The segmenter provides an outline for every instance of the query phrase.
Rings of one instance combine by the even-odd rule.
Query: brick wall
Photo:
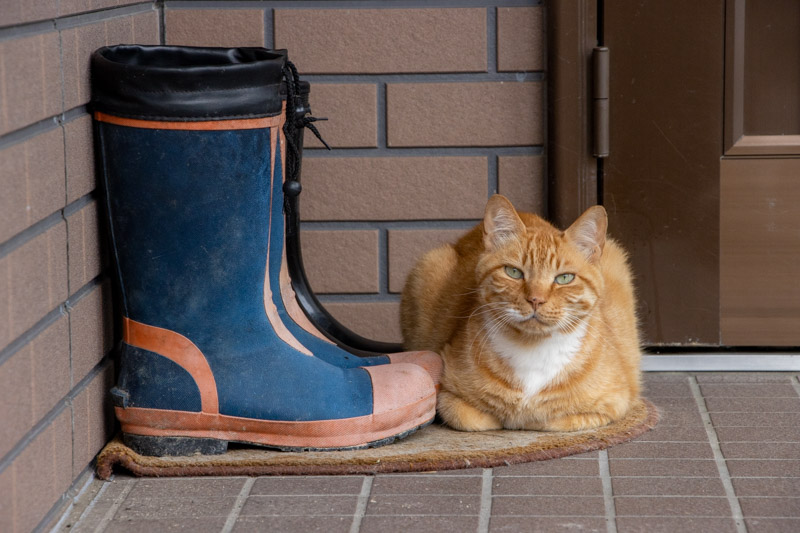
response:
[[[286,47],[305,79],[311,81],[314,114],[331,119],[318,125],[334,151],[326,152],[313,138],[307,142],[302,201],[304,255],[312,284],[333,315],[363,335],[382,340],[399,340],[398,303],[405,277],[418,255],[441,242],[453,240],[480,219],[487,196],[498,190],[525,210],[543,212],[543,9],[537,1],[442,1],[429,8],[427,1],[129,2],[122,0],[0,0],[0,407],[0,532],[26,531],[49,524],[69,503],[69,495],[83,487],[93,457],[114,430],[106,395],[114,376],[109,352],[114,340],[107,261],[100,229],[88,113],[88,56],[99,45],[123,43]]]
[[[194,45],[229,45],[239,42],[287,49],[303,77],[312,83],[311,103],[315,115],[330,119],[317,125],[334,150],[327,153],[313,137],[307,142],[303,171],[304,192],[301,196],[303,254],[311,284],[329,311],[347,326],[368,337],[390,341],[399,341],[399,300],[406,275],[420,253],[440,243],[454,240],[480,218],[488,195],[500,191],[525,211],[544,211],[543,150],[543,9],[539,2],[514,0],[505,2],[445,1],[428,8],[429,1],[403,0],[388,2],[319,2],[241,2],[239,8],[224,9],[222,2],[167,2],[165,22],[167,43]]]
[[[30,531],[59,513],[68,500],[69,491],[78,490],[88,474],[90,462],[112,433],[113,421],[107,398],[114,370],[109,354],[114,340],[106,255],[102,245],[93,162],[91,122],[85,107],[89,99],[88,57],[92,50],[107,43],[128,42],[158,43],[159,39],[159,14],[153,2],[130,2],[107,0],[65,0],[0,2],[0,414],[0,532]]]

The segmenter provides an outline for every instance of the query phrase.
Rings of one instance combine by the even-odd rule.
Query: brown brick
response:
[[[458,146],[511,146],[538,145],[543,143],[542,102],[542,87],[540,82],[468,82],[464,83],[396,83],[387,85],[387,115],[388,145],[392,147]]]
[[[67,218],[67,225],[69,250],[69,282],[70,292],[73,293],[101,273],[103,265],[102,243],[100,241],[99,223],[100,224],[98,212],[99,206],[97,202],[92,202]]]
[[[12,0],[2,0],[0,3],[0,27],[13,25],[55,18],[58,14],[58,0],[40,0],[31,2]]]
[[[417,262],[426,252],[446,243],[453,243],[466,233],[468,229],[460,230],[445,229],[441,230],[431,229],[429,230],[389,230],[388,235],[389,267],[389,291],[395,293],[402,292],[407,276]]]
[[[69,392],[69,338],[66,318],[61,318],[24,346],[0,366],[0,405],[4,406],[3,424],[0,424],[0,458],[9,452],[29,430]]]
[[[546,216],[545,209],[546,204],[545,189],[544,162],[542,156],[500,156],[498,160],[498,192],[508,198],[517,210],[537,214],[541,216]]]
[[[0,350],[64,301],[67,296],[66,233],[64,223],[59,224],[13,251],[0,260],[0,302],[5,303],[0,307]]]
[[[141,44],[160,44],[159,20],[157,12],[153,11],[152,13],[148,13],[132,17],[134,40],[133,42]]]
[[[110,302],[110,286],[106,283],[93,289],[91,293],[86,295],[70,309],[70,319],[72,358],[73,386],[83,379],[90,370],[95,367],[110,350],[112,342],[112,318]]]
[[[0,93],[4,96],[0,102],[0,135],[16,130],[35,122],[57,114],[61,111],[61,95],[58,33],[52,32],[38,35],[11,40],[0,43],[0,57],[4,58],[0,65]]]
[[[59,5],[59,12],[60,16],[75,14],[87,11],[96,10],[137,3],[135,0],[60,0]]]
[[[478,72],[486,70],[486,8],[437,8],[433,9],[359,9],[313,10],[291,9],[275,11],[275,47],[290,49],[290,57],[304,73],[393,73],[416,72]]]
[[[65,136],[66,156],[67,190],[68,202],[71,202],[89,193],[96,188],[96,179],[94,165],[94,155],[92,125],[91,117],[87,115],[66,124],[64,128]]]
[[[497,8],[497,62],[499,71],[538,71],[543,70],[543,13],[541,7],[512,7],[508,8]]]
[[[33,384],[31,393],[33,397],[33,422],[37,422],[57,404],[69,392],[70,384],[69,324],[66,317],[62,317],[31,341],[27,348],[31,354]]]
[[[399,220],[432,219],[476,219],[482,217],[487,197],[487,162],[485,157],[392,157],[388,158],[306,158],[303,163],[304,190],[302,202],[302,214],[305,220]]]
[[[109,391],[113,384],[114,369],[112,364],[107,364],[101,372],[73,399],[74,425],[74,447],[72,463],[73,467],[72,476],[76,478],[113,435],[114,425],[109,395]]]
[[[62,133],[60,129],[54,129],[22,143],[17,144],[0,152],[0,188],[4,191],[0,198],[0,242],[7,240],[27,227],[53,213],[64,205],[64,181],[63,177],[64,153]]]
[[[15,472],[12,464],[0,473],[0,531],[9,532],[15,532],[16,528],[14,523],[17,513],[14,505],[16,484],[15,481]]]
[[[230,47],[247,46],[264,46],[264,11],[259,9],[206,9],[184,10],[166,9],[166,43],[173,45],[209,46],[226,46]]]
[[[69,409],[64,409],[58,417],[33,440],[14,461],[10,468],[14,469],[14,515],[15,531],[21,532],[32,531],[70,485],[72,478],[72,463],[71,456],[72,450],[71,419]]]
[[[33,409],[30,391],[32,383],[32,374],[30,354],[25,351],[17,353],[0,366],[0,403],[3,407],[3,422],[0,426],[0,458],[9,452],[33,425]]]
[[[358,334],[366,338],[388,342],[400,342],[401,338],[399,320],[399,302],[363,303],[349,302],[345,303],[324,303],[325,308],[341,323]]]
[[[325,231],[303,231],[301,238],[305,267],[311,285],[316,293],[378,293],[378,230],[350,231]]]
[[[158,44],[157,31],[152,30],[157,23],[157,13],[151,12],[129,17],[117,18],[61,31],[64,75],[64,109],[68,110],[87,103],[90,99],[89,64],[91,53],[101,46],[135,42],[139,44]]]
[[[310,98],[311,108],[315,116],[329,119],[315,124],[325,140],[331,147],[377,147],[377,87],[373,84],[312,84]],[[307,131],[304,138],[306,147],[318,148],[324,146],[314,135]]]

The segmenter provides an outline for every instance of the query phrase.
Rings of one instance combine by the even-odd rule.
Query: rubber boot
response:
[[[389,363],[411,363],[420,365],[427,370],[438,386],[442,368],[441,358],[433,352],[402,352],[402,345],[369,340],[356,334],[338,322],[325,310],[312,291],[305,272],[300,241],[299,196],[302,190],[300,182],[304,132],[305,128],[310,129],[325,146],[329,148],[313,124],[319,119],[312,117],[309,100],[310,84],[300,80],[297,71],[291,62],[287,62],[286,70],[287,90],[287,122],[284,128],[286,142],[284,182],[286,222],[286,256],[284,262],[284,269],[288,268],[289,283],[282,279],[282,287],[288,286],[283,299],[296,326],[316,337],[330,340],[348,353],[344,356],[335,356],[327,361],[340,366],[364,366]],[[304,333],[291,329],[302,339]],[[302,340],[310,344],[320,340]]]
[[[322,333],[304,312],[294,290],[295,278],[290,275],[294,263],[296,275],[299,286],[316,300],[307,282],[299,248],[299,231],[298,196],[300,192],[299,174],[302,155],[303,128],[308,126],[319,138],[319,134],[313,126],[314,118],[307,116],[311,112],[308,105],[309,83],[298,81],[296,69],[288,60],[285,68],[287,92],[287,113],[295,117],[295,122],[287,121],[281,140],[281,161],[286,170],[283,174],[284,182],[282,187],[275,186],[273,190],[273,210],[282,207],[286,214],[286,238],[284,242],[282,227],[273,226],[273,241],[285,245],[280,268],[276,267],[271,271],[281,276],[273,279],[273,286],[280,286],[282,290],[273,292],[273,301],[284,323],[293,335],[319,357],[329,363],[345,368],[393,363],[412,363],[423,367],[438,386],[442,370],[442,362],[439,355],[428,351],[401,352],[377,354],[352,348]],[[385,347],[395,347],[386,343]]]
[[[92,84],[98,170],[104,188],[123,315],[123,337],[118,384],[111,392],[126,444],[147,456],[223,452],[230,440],[285,449],[346,449],[386,444],[432,421],[436,409],[433,379],[420,367],[412,364],[383,365],[364,368],[342,368],[326,363],[299,342],[284,326],[272,299],[276,266],[283,247],[269,234],[279,226],[284,214],[274,203],[273,190],[282,182],[279,139],[285,117],[281,86],[286,54],[258,48],[231,49],[145,46],[103,47],[92,55]]]

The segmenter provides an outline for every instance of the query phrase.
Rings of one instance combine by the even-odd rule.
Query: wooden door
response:
[[[611,233],[627,247],[636,273],[643,333],[646,344],[688,347],[800,345],[800,168],[800,3],[795,0],[675,0],[671,2],[631,0],[593,2],[577,1],[569,25],[549,26],[549,31],[586,33],[572,42],[584,43],[593,31],[596,42],[610,48],[610,155],[601,161],[586,162],[586,151],[578,152],[570,167],[559,160],[559,146],[549,148],[551,215],[562,224],[587,206],[587,183],[598,191],[597,197],[609,212]],[[564,123],[553,116],[564,103],[551,80],[550,143],[557,141],[563,153]],[[570,48],[551,40],[550,75],[558,78],[558,62]],[[580,88],[581,108],[590,98],[590,82]],[[571,47],[579,55],[587,47]],[[562,128],[560,137],[554,136],[553,128]],[[563,14],[564,8],[552,7],[551,11]],[[588,77],[592,69],[582,63]],[[592,17],[591,5],[599,11]]]

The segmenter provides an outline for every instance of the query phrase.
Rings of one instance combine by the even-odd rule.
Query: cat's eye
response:
[[[504,269],[506,274],[510,277],[514,279],[522,279],[523,277],[523,272],[515,267],[505,266]]]
[[[575,276],[574,274],[570,273],[559,274],[555,279],[555,283],[559,285],[564,285],[568,284],[574,280]]]

